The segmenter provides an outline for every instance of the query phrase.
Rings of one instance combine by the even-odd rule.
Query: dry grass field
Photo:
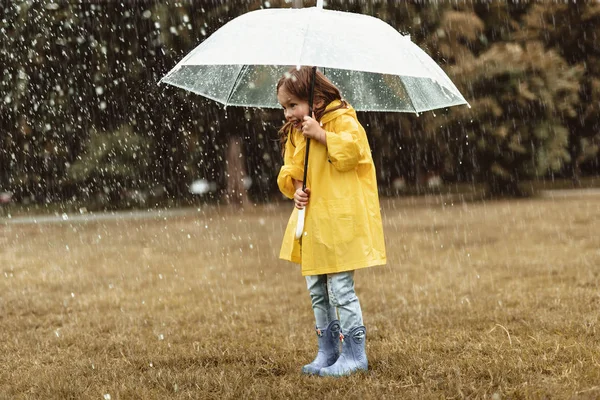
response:
[[[600,398],[600,195],[469,202],[433,197],[382,200],[389,265],[357,272],[356,279],[368,333],[369,372],[342,379],[301,376],[300,367],[314,358],[316,342],[310,301],[298,267],[277,259],[281,237],[292,203],[257,207],[246,212],[214,207],[177,216],[140,219],[28,224],[0,224],[0,399],[276,399],[360,399],[477,398],[500,399],[527,398]]]

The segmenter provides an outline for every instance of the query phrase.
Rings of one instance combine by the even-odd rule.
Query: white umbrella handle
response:
[[[304,228],[305,214],[305,208],[301,209],[299,209],[298,214],[297,227],[296,225],[295,237],[296,239],[300,239],[303,233]]]

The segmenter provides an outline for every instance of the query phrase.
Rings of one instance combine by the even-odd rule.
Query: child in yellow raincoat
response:
[[[277,97],[284,110],[286,123],[280,131],[284,148],[284,163],[278,177],[278,186],[283,194],[294,201],[296,206],[289,220],[281,248],[280,258],[301,264],[311,298],[315,317],[319,348],[316,359],[302,368],[303,373],[324,376],[341,376],[369,368],[365,351],[366,329],[364,325],[359,301],[354,289],[354,271],[366,267],[386,264],[386,257],[375,170],[365,130],[358,121],[355,110],[341,98],[340,92],[321,72],[317,70],[314,92],[314,114],[310,117],[308,104],[312,67],[292,68],[277,84]],[[295,239],[298,209],[306,208],[304,231],[300,240]],[[306,137],[311,139],[308,165],[306,191],[302,191]]]

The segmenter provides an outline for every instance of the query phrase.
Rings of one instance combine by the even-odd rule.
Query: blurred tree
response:
[[[570,175],[575,183],[579,182],[582,165],[594,165],[597,173],[599,164],[600,130],[598,115],[600,115],[600,45],[597,40],[600,33],[600,4],[596,3],[568,3],[562,4],[534,5],[523,18],[523,23],[525,27],[515,39],[522,40],[541,40],[547,48],[553,49],[563,56],[569,65],[580,65],[584,71],[580,89],[581,102],[576,107],[577,112],[573,115],[566,115],[564,121],[569,130]]]
[[[527,42],[524,46],[510,43],[496,43],[473,62],[453,67],[453,75],[461,87],[466,88],[472,99],[471,109],[461,108],[454,109],[446,115],[446,124],[453,131],[462,133],[470,145],[475,146],[475,166],[485,181],[490,185],[491,193],[516,195],[520,193],[518,181],[526,177],[542,176],[549,171],[559,171],[570,158],[568,151],[568,129],[563,122],[565,117],[574,118],[579,100],[579,85],[583,70],[577,66],[570,67],[561,56],[554,51],[546,51],[540,42]]]
[[[28,2],[8,3],[3,10],[0,30],[3,46],[0,55],[6,62],[1,83],[4,103],[0,116],[7,132],[1,136],[0,164],[3,170],[0,183],[16,193],[16,197],[48,202],[57,200],[69,194],[64,192],[63,179],[65,172],[86,139],[84,126],[91,119],[87,104],[94,92],[78,84],[90,75],[84,56],[94,53],[100,49],[87,48],[84,55],[80,53],[81,44],[88,40],[79,17],[73,6],[67,4],[60,6],[56,3]]]
[[[163,191],[169,198],[188,199],[188,185],[201,177],[219,184],[218,198],[227,194],[227,147],[231,136],[243,147],[241,165],[253,181],[249,193],[254,200],[267,200],[278,194],[275,178],[281,162],[276,137],[283,118],[280,110],[229,109],[183,90],[156,84],[184,55],[226,22],[248,11],[266,7],[292,7],[289,0],[184,1],[173,3],[146,0],[108,4],[94,2],[54,3],[26,1],[9,3],[0,9],[0,61],[4,66],[0,83],[0,189],[15,192],[14,198],[44,202],[93,197],[94,190],[103,193],[107,181],[118,194],[124,187],[147,192]],[[329,0],[326,8],[375,15],[410,37],[442,65],[473,105],[473,109],[440,110],[417,117],[407,114],[360,113],[360,119],[367,125],[380,180],[387,187],[400,177],[419,184],[430,173],[442,171],[446,179],[489,181],[494,192],[515,192],[518,179],[562,170],[569,164],[573,176],[598,170],[598,105],[600,101],[600,60],[596,41],[600,6],[594,3],[538,5],[524,2],[442,3]],[[70,169],[93,163],[89,156],[95,147],[111,142],[115,135],[130,135],[130,144],[142,140],[145,161],[136,173],[93,174],[84,179]],[[305,7],[315,5],[315,0],[303,2]]]
[[[148,191],[140,178],[150,166],[152,160],[147,150],[151,144],[149,139],[134,133],[132,127],[128,125],[123,125],[113,132],[92,131],[83,154],[79,156],[69,170],[68,177],[83,187],[86,200],[99,201],[102,205],[119,206],[137,204],[145,204],[149,195]]]

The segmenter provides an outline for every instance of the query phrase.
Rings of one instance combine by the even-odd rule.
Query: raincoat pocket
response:
[[[353,205],[354,201],[343,199],[323,201],[318,204],[319,211],[317,213],[320,217],[315,225],[315,240],[321,243],[328,247],[333,247],[336,245],[348,242],[354,239],[355,235],[355,218]]]

